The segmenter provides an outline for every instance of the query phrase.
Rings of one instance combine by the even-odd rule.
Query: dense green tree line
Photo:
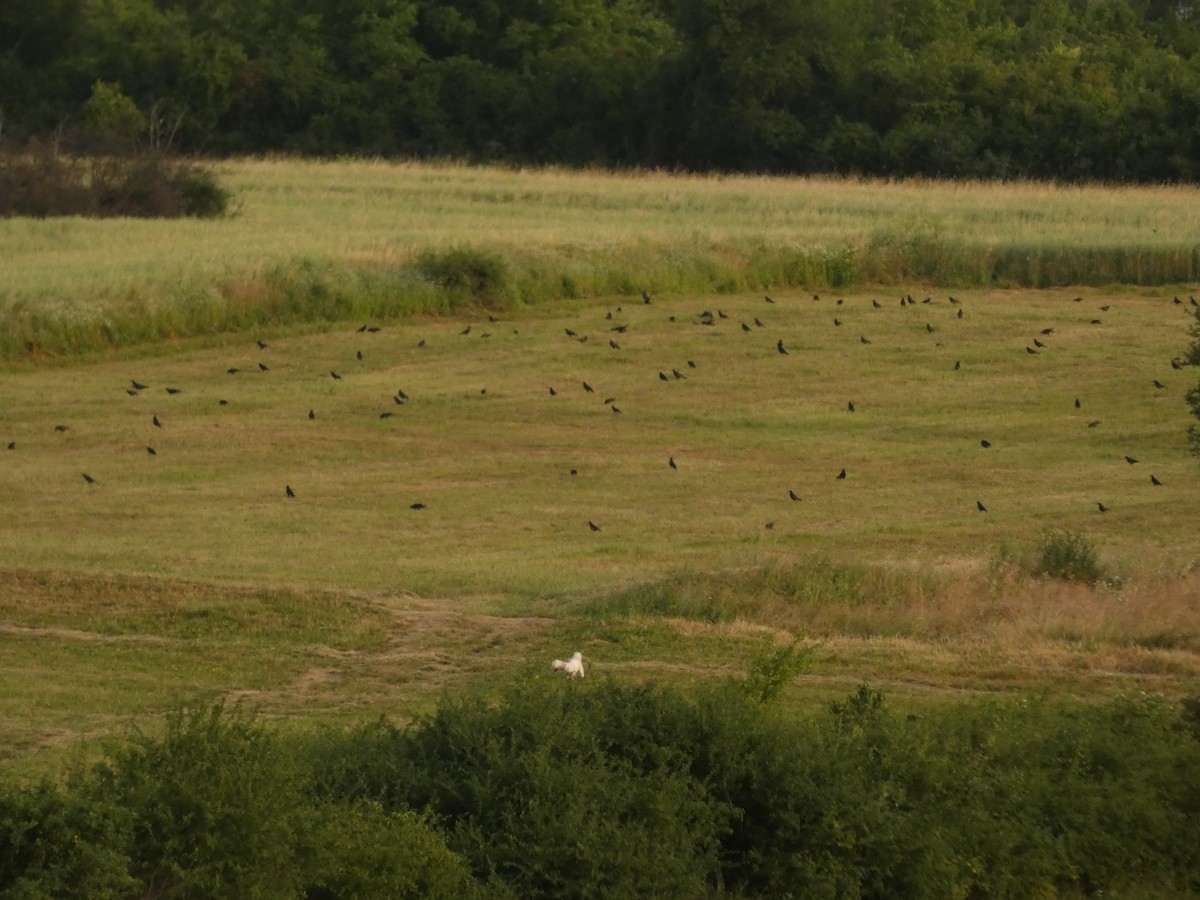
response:
[[[339,731],[282,734],[219,707],[172,715],[162,736],[136,735],[93,768],[53,785],[0,785],[0,896],[26,898],[220,897],[309,898],[898,897],[1191,896],[1200,886],[1200,703],[1191,698],[1175,710],[1149,697],[1064,706],[1042,701],[949,704],[917,715],[892,712],[881,694],[865,687],[822,711],[786,717],[764,700],[760,685],[713,685],[694,698],[650,686],[626,687],[589,679],[586,685],[532,681],[498,699],[446,698],[435,713],[405,729],[383,721]]]
[[[186,151],[221,153],[276,151],[458,157],[479,160],[759,171],[1166,181],[1200,178],[1200,3],[1188,0],[338,0],[6,0],[0,7],[0,128],[17,138],[88,124],[87,105],[99,85],[131,99],[158,140],[172,140]]]

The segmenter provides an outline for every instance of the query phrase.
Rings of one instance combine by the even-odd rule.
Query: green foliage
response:
[[[775,647],[769,638],[762,641],[751,661],[750,668],[746,678],[742,683],[742,689],[748,697],[757,703],[764,704],[775,700],[796,676],[807,670],[812,665],[812,648],[800,647],[802,637],[797,637],[787,646]]]
[[[131,819],[129,839],[130,874],[151,893],[188,897],[209,896],[274,897],[298,885],[299,872],[293,850],[300,822],[294,813],[299,805],[299,780],[277,739],[254,721],[220,706],[177,711],[168,717],[165,736],[137,735],[97,770],[93,796],[107,804],[126,810]]]
[[[471,4],[450,0],[355,0],[332,7],[317,0],[257,3],[130,0],[19,0],[0,10],[0,104],[15,135],[47,134],[64,121],[86,118],[109,133],[128,134],[140,109],[154,141],[177,139],[187,150],[380,154],[526,162],[785,172],[810,171],[951,177],[1096,179],[1154,181],[1195,179],[1200,46],[1190,5],[1114,0],[1105,3],[948,0],[940,2],[709,0]]]
[[[947,704],[914,716],[893,712],[882,694],[866,685],[822,712],[785,718],[728,682],[688,699],[667,689],[533,680],[492,703],[470,698],[445,699],[434,714],[403,730],[385,722],[288,740],[222,708],[173,714],[161,739],[138,736],[94,772],[56,788],[0,788],[0,894],[19,898],[156,896],[467,897],[733,896],[886,897],[1117,895],[1134,890],[1172,894],[1200,889],[1200,749],[1191,700],[1180,715],[1154,696],[1120,697],[1099,706],[1021,701]]]
[[[66,792],[46,783],[37,786],[0,789],[0,895],[13,900],[33,900],[37,898],[110,898],[130,896],[138,884],[128,873],[125,840],[128,822],[127,812],[103,801],[91,800],[77,792]]]
[[[501,304],[506,297],[510,282],[509,268],[506,260],[496,253],[469,247],[459,247],[443,252],[429,250],[422,252],[415,261],[415,267],[422,276],[454,296],[485,304]]]
[[[133,100],[122,93],[119,85],[98,81],[93,86],[91,95],[84,105],[84,116],[88,127],[103,138],[108,138],[130,145],[146,127],[145,119]]]
[[[1037,558],[1032,564],[1032,574],[1039,577],[1046,577],[1094,584],[1105,579],[1106,573],[1099,561],[1096,548],[1082,533],[1070,530],[1050,529],[1041,534],[1037,549]]]

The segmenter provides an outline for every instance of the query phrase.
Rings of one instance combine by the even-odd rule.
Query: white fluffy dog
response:
[[[552,663],[552,671],[564,671],[568,677],[573,678],[577,677],[581,678],[585,677],[582,654],[580,651],[576,651],[573,655],[570,660],[555,659]]]

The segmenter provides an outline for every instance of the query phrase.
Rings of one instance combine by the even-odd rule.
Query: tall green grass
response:
[[[490,269],[486,303],[508,307],[582,297],[743,292],[792,288],[815,290],[925,282],[950,287],[1185,284],[1200,279],[1198,195],[1192,188],[1051,187],[1047,185],[688,176],[478,168],[434,165],[246,160],[223,164],[223,178],[239,198],[241,214],[218,222],[141,223],[133,221],[7,220],[0,223],[6,266],[0,273],[0,356],[63,354],[250,328],[288,330],[348,317],[396,318],[448,309],[483,298],[466,284],[483,263]]]

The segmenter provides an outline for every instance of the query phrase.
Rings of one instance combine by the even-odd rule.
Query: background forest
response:
[[[84,124],[99,105],[111,111],[113,96],[130,100],[144,118],[129,125],[190,153],[231,154],[275,152],[453,157],[476,161],[791,173],[820,172],[899,176],[1190,181],[1200,176],[1200,14],[1189,0],[496,0],[8,0],[0,5],[0,130],[18,140]]]

